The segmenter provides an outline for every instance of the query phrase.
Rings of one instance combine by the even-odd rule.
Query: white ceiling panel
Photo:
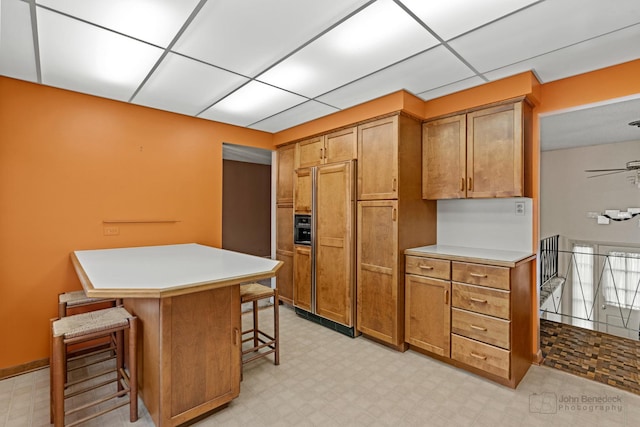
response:
[[[640,120],[640,93],[637,98],[621,100],[571,111],[541,117],[541,151],[570,148],[581,146],[630,141],[640,141],[640,128],[633,126],[628,126],[630,122]]]
[[[59,0],[37,0],[37,3],[110,29],[162,47],[167,47],[197,4],[199,0]]]
[[[543,83],[556,80],[606,67],[610,65],[624,62],[629,57],[640,58],[640,23],[628,28],[577,44],[509,66],[484,74],[491,80],[496,80],[529,70],[534,70]]]
[[[44,84],[118,100],[128,100],[148,73],[163,51],[144,43],[77,21],[38,7],[39,42],[41,59],[42,79]]]
[[[251,128],[268,132],[277,132],[335,112],[340,110],[333,107],[314,101],[308,101],[252,125]]]
[[[301,103],[305,101],[305,98],[259,82],[252,81],[202,113],[199,117],[236,125],[241,126],[247,126],[258,121]]]
[[[7,76],[30,81],[37,81],[37,76],[29,6],[28,4],[18,0],[3,0],[0,4],[0,74]]]
[[[423,92],[417,94],[421,99],[426,100],[434,99],[443,96],[460,91],[486,83],[486,81],[479,77],[475,76],[470,78],[459,81]]]
[[[333,29],[315,41],[259,77],[260,80],[309,97],[314,97],[417,53],[434,46],[439,42],[391,0],[378,0],[378,1]]]
[[[309,0],[281,0],[275,1],[253,0],[220,0],[208,1],[174,47],[175,51],[251,77],[267,68],[332,25],[335,21],[343,18],[364,4],[367,0],[325,0],[321,1]]]
[[[402,0],[402,3],[406,6],[427,25],[443,39],[447,40],[488,23],[540,0],[486,0],[480,1],[458,0],[436,1],[414,0]]]
[[[195,115],[229,92],[237,88],[249,80],[243,77],[170,52],[133,100],[134,103],[189,115]]]
[[[561,48],[640,22],[640,0],[616,0],[614,3],[600,0],[555,0],[539,3],[523,11],[463,36],[450,42],[451,46],[477,69],[481,72],[486,72]]]
[[[387,94],[403,89],[415,94],[455,82],[473,76],[473,72],[444,46],[438,46],[434,48],[374,74],[331,92],[318,98],[321,101],[344,109]]]

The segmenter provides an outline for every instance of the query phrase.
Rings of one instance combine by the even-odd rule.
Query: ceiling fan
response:
[[[623,172],[636,171],[640,172],[640,160],[634,160],[626,163],[626,168],[602,169],[585,170],[585,172],[592,173],[596,173],[603,172],[596,175],[589,176],[588,178],[592,178],[606,175],[615,174]]]
[[[626,168],[609,169],[605,169],[585,170],[585,172],[592,173],[598,173],[598,174],[589,176],[586,178],[591,178],[614,174],[625,172],[634,172],[636,173],[628,177],[629,181],[640,188],[640,160],[634,160],[626,163]]]

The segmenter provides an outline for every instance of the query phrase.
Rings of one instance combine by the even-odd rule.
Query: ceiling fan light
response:
[[[635,126],[640,127],[640,120],[635,120],[637,121],[633,121],[628,124],[631,126]]]

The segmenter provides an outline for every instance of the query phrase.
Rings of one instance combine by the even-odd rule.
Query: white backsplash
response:
[[[504,198],[502,199],[472,199],[438,200],[437,205],[437,244],[478,248],[534,252],[532,241],[533,236],[532,199],[528,198]],[[516,202],[524,202],[524,215],[516,215]]]

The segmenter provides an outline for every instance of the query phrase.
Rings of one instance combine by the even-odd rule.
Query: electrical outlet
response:
[[[105,236],[114,236],[119,235],[119,227],[111,226],[106,226],[103,228],[103,232]]]
[[[515,215],[522,216],[526,215],[525,214],[525,203],[523,202],[515,202]]]

